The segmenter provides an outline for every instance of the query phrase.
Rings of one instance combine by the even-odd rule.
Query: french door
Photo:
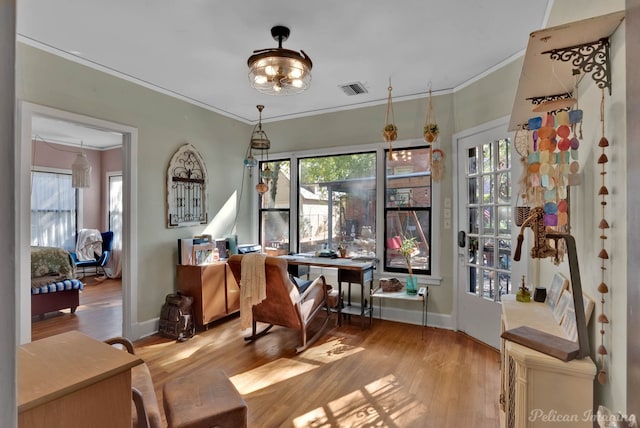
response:
[[[457,321],[458,329],[491,346],[499,348],[501,297],[517,289],[518,285],[514,284],[512,270],[512,244],[515,240],[513,216],[514,185],[519,175],[519,158],[514,162],[512,144],[504,123],[500,122],[481,130],[468,133],[457,138],[457,207],[458,219],[457,260]]]

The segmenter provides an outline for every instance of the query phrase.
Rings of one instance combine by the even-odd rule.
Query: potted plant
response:
[[[405,259],[407,265],[409,276],[407,277],[406,290],[407,294],[412,295],[417,294],[417,278],[413,276],[412,270],[411,259],[418,247],[417,242],[415,237],[410,237],[402,236],[399,251]]]
[[[383,135],[386,142],[396,141],[397,137],[397,126],[394,124],[386,124],[383,130]]]
[[[342,242],[340,242],[337,247],[338,252],[341,258],[345,258],[347,254],[347,250],[348,246],[346,243]]]
[[[439,131],[438,125],[435,123],[427,123],[424,127],[424,137],[425,141],[430,143],[435,141],[438,137]]]

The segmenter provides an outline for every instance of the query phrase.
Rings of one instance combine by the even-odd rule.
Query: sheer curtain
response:
[[[68,249],[73,249],[76,226],[76,189],[72,188],[72,178],[71,174],[52,172],[32,171],[31,202],[31,246],[40,246],[62,247]]]
[[[121,261],[122,249],[122,220],[123,214],[122,191],[122,175],[110,175],[109,178],[109,230],[113,231],[114,235],[113,241],[112,252],[105,267],[105,271],[110,278],[120,278],[122,273],[122,265]]]

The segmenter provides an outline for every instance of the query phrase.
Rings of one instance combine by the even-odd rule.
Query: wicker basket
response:
[[[516,206],[515,217],[515,222],[516,226],[522,226],[525,221],[530,215],[530,207],[528,206]]]

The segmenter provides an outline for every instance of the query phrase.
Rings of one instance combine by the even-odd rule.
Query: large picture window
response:
[[[385,156],[386,167],[385,188],[386,199],[385,204],[385,270],[395,272],[408,272],[407,262],[399,250],[401,240],[407,238],[413,238],[417,246],[410,259],[413,272],[419,274],[431,274],[430,260],[431,256],[431,211],[432,193],[430,167],[430,149],[426,147],[393,151],[391,158]]]
[[[298,225],[299,241],[299,253],[314,253],[324,249],[335,250],[339,246],[346,247],[348,256],[363,256],[376,257],[376,152],[362,153],[304,158],[299,160],[299,178],[298,201],[299,221]]]
[[[377,266],[386,272],[408,273],[407,261],[394,244],[404,237],[414,239],[417,246],[410,259],[413,274],[438,275],[438,254],[431,251],[432,246],[438,246],[438,231],[432,231],[432,223],[438,219],[432,210],[433,189],[430,167],[430,151],[429,145],[393,150],[391,160],[384,148],[349,153],[308,155],[288,157],[260,162],[259,174],[269,189],[259,197],[258,223],[260,243],[267,255],[281,255],[289,253],[316,255],[324,250],[335,252],[351,258],[372,258],[378,261]]]

